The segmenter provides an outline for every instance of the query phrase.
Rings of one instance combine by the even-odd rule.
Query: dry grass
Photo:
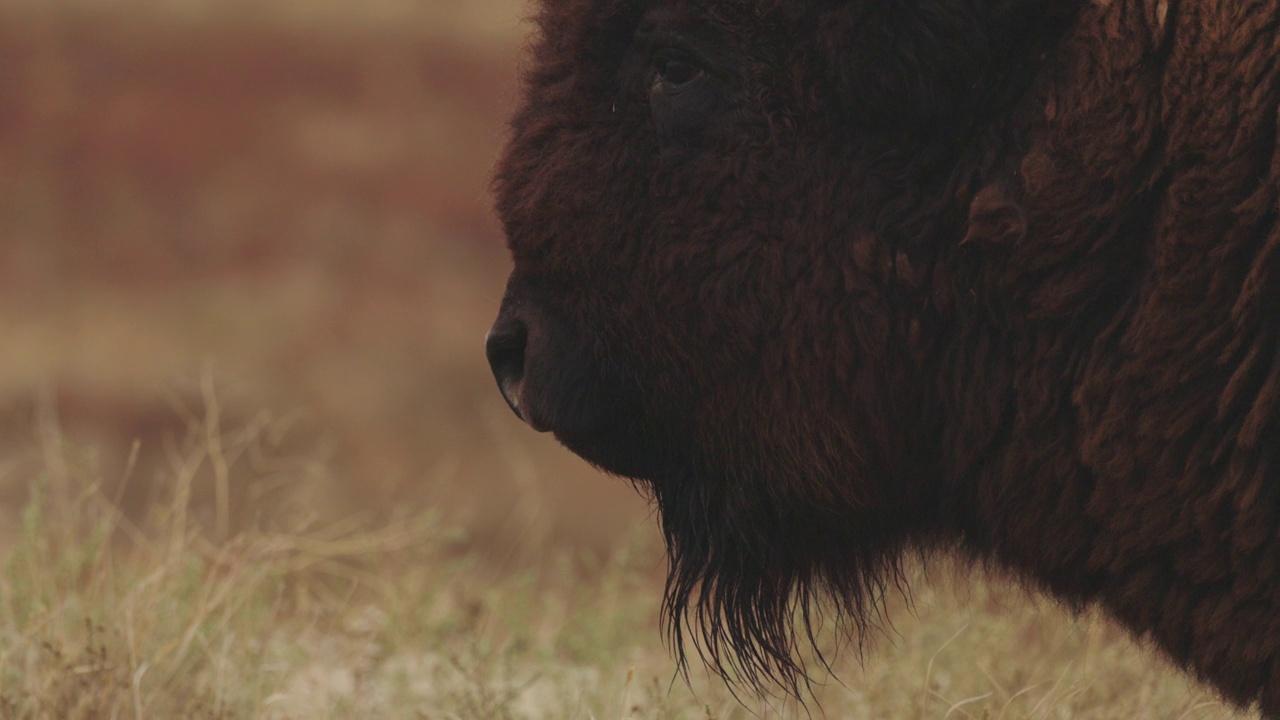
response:
[[[724,685],[695,668],[690,686],[677,679],[656,627],[658,591],[652,535],[640,531],[601,565],[585,566],[564,555],[519,572],[497,572],[432,510],[373,523],[366,518],[321,521],[303,512],[280,511],[316,481],[309,463],[274,456],[270,421],[245,428],[222,425],[214,393],[207,394],[203,411],[176,444],[153,504],[137,523],[121,513],[92,455],[65,441],[51,410],[34,429],[39,455],[24,478],[29,494],[18,520],[19,530],[0,562],[0,718],[105,718],[727,718],[807,716],[794,702],[777,698],[735,699]],[[980,582],[957,599],[943,570],[932,584],[917,570],[915,614],[894,611],[899,631],[878,644],[864,669],[847,656],[835,663],[843,681],[816,684],[810,713],[834,718],[1226,718],[1230,713],[1096,617],[1073,619],[998,582]],[[283,484],[274,513],[232,531],[224,509],[258,487]]]

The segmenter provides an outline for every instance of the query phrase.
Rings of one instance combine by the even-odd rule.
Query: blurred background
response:
[[[513,105],[522,48],[530,29],[521,0],[0,0],[0,494],[0,535],[16,528],[32,470],[48,466],[49,437],[66,438],[130,515],[143,515],[168,496],[185,443],[236,443],[239,462],[193,464],[195,508],[222,534],[279,516],[377,516],[438,506],[473,549],[500,563],[524,563],[552,548],[603,557],[626,535],[654,531],[643,502],[626,483],[599,475],[548,439],[523,427],[502,404],[483,357],[482,339],[496,312],[509,266],[500,230],[491,212],[488,182]]]

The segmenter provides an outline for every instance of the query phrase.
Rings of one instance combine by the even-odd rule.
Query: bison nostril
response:
[[[524,418],[520,405],[520,386],[524,375],[525,355],[528,337],[527,327],[522,321],[499,321],[489,333],[486,340],[486,355],[502,394],[510,407],[519,417]]]

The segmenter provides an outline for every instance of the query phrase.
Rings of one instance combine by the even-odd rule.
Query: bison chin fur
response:
[[[889,591],[907,592],[901,565],[905,554],[902,526],[907,520],[872,514],[857,519],[846,512],[814,513],[812,509],[797,511],[791,501],[762,502],[758,492],[768,492],[765,477],[718,477],[705,473],[687,473],[639,483],[655,500],[667,551],[668,570],[663,607],[664,626],[682,673],[688,674],[688,648],[732,686],[739,684],[759,692],[772,685],[801,698],[810,687],[810,661],[828,670],[831,658],[824,656],[818,642],[819,631],[832,629],[860,653],[866,635],[888,625],[881,602]],[[770,486],[788,486],[772,476]]]

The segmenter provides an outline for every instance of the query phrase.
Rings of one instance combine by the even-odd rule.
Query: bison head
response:
[[[833,598],[842,617],[861,628],[868,622],[904,548],[943,539],[950,527],[942,452],[949,387],[940,381],[966,301],[978,293],[963,261],[966,240],[1013,241],[1022,231],[1019,210],[997,182],[1026,137],[1018,115],[1074,4],[992,0],[825,1],[547,0],[512,137],[497,174],[497,203],[515,265],[486,350],[502,392],[515,413],[592,463],[653,493],[672,564],[666,606],[677,649],[690,626],[715,667],[734,665],[750,680],[803,678],[792,614],[821,592]]]

